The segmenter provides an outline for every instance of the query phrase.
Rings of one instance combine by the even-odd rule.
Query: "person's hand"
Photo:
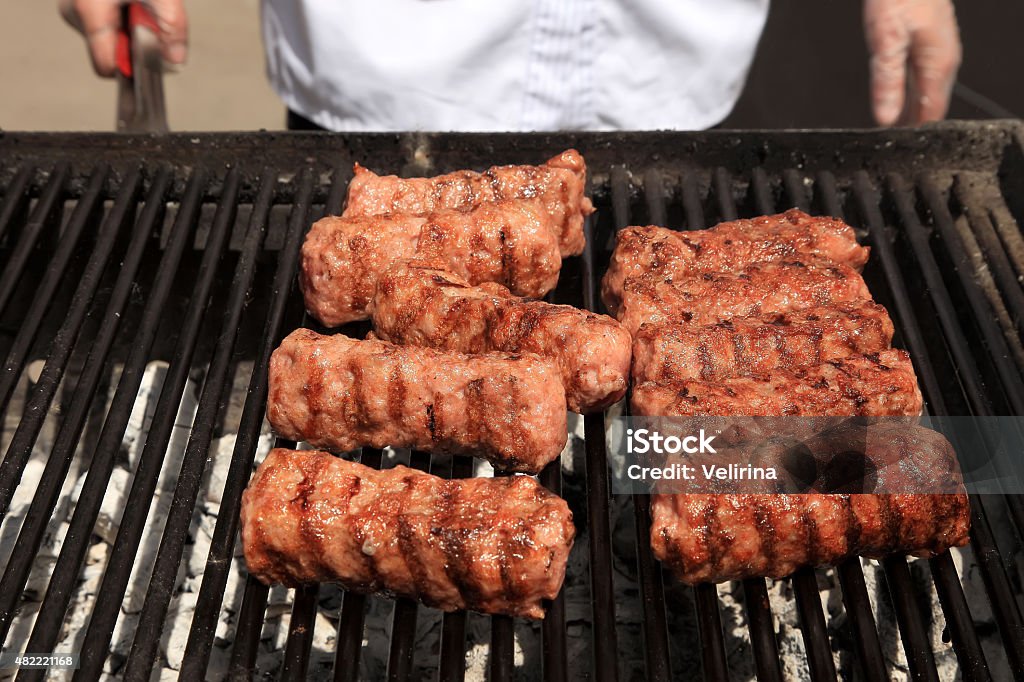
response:
[[[898,122],[912,124],[943,119],[946,113],[962,53],[957,22],[951,0],[864,0],[864,19],[867,42],[871,57],[870,63],[872,107],[876,121],[882,126],[891,126]]]
[[[121,8],[124,0],[60,0],[60,11],[65,20],[85,37],[94,69],[99,76],[112,77],[116,72],[116,48],[118,32],[121,24]],[[184,63],[187,53],[187,40],[188,26],[183,0],[148,0],[146,4],[155,16],[160,29],[159,39],[164,60],[169,64],[178,65]]]

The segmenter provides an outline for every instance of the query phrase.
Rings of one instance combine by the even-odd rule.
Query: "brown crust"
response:
[[[753,263],[790,260],[796,257],[829,260],[860,270],[867,261],[869,249],[858,245],[853,229],[835,218],[809,216],[796,208],[780,214],[726,222],[707,230],[681,232],[655,226],[625,228],[617,234],[617,243],[602,283],[602,299],[614,315],[621,300],[625,279],[653,271],[663,278],[674,279],[696,272],[735,271]]]
[[[282,583],[289,586],[337,580],[348,590],[406,596],[447,611],[466,609],[531,618],[543,618],[545,601],[558,595],[575,532],[567,503],[531,478],[518,476],[447,481],[403,466],[381,472],[322,452],[274,449],[260,465],[243,496],[242,515],[243,548],[250,573],[267,584]]]
[[[469,355],[394,344],[377,340],[357,340],[342,335],[326,336],[301,328],[285,338],[270,360],[267,416],[275,431],[283,437],[342,452],[365,446],[381,448],[391,446],[484,457],[501,469],[534,473],[559,456],[567,440],[565,398],[559,370],[553,361],[532,353]]]
[[[469,353],[496,351],[516,353],[529,352],[551,358],[559,366],[569,409],[578,412],[599,411],[622,398],[626,389],[630,364],[630,337],[618,322],[607,316],[593,314],[571,306],[550,304],[516,297],[499,285],[472,286],[466,279],[423,263],[406,261],[396,264],[381,278],[374,301],[372,319],[376,336],[396,343]]]
[[[584,244],[583,219],[593,211],[593,206],[584,193],[586,185],[586,167],[582,156],[576,150],[570,149],[550,159],[543,165],[495,166],[481,173],[460,171],[430,178],[400,178],[396,176],[380,176],[356,164],[354,179],[350,182],[344,217],[369,216],[396,213],[423,215],[443,209],[468,210],[488,202],[533,199],[539,201],[550,222],[552,235],[557,239],[560,253],[563,257],[582,254]]]

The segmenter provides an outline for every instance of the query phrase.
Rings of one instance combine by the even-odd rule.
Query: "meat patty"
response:
[[[651,416],[693,416],[697,415],[736,416],[915,416],[921,413],[923,401],[910,358],[904,351],[889,349],[872,355],[856,356],[790,371],[778,370],[762,376],[724,378],[712,381],[680,380],[661,382],[648,381],[634,386],[631,403],[633,414]]]
[[[535,353],[553,359],[560,369],[569,410],[582,413],[600,410],[622,398],[628,383],[631,353],[630,335],[612,318],[587,312],[571,306],[557,305],[515,297],[503,287],[494,283],[473,287],[464,278],[418,263],[403,262],[393,267],[380,279],[372,308],[372,320],[376,336],[389,341],[467,353],[494,351]]]
[[[241,513],[242,542],[249,572],[266,584],[282,583],[289,586],[336,581],[347,590],[409,597],[445,611],[468,610],[538,619],[544,617],[544,599],[554,599],[561,588],[575,531],[567,503],[526,476],[446,480],[402,466],[381,472],[322,452],[275,449],[268,454],[243,494]]]
[[[642,324],[678,321],[707,324],[730,318],[791,312],[802,308],[828,306],[845,302],[870,300],[870,294],[861,276],[849,266],[819,261],[782,261],[751,264],[735,272],[709,272],[666,278],[655,272],[626,280],[618,318],[629,332],[635,335]]]
[[[356,340],[343,335],[323,336],[304,328],[292,332],[271,355],[267,416],[276,433],[286,438],[337,451],[348,451],[363,446],[382,448],[391,446],[484,457],[500,469],[535,473],[559,456],[567,440],[565,397],[559,370],[553,361],[531,353],[470,355],[393,344],[377,340]]]
[[[828,307],[812,307],[788,313],[756,317],[740,317],[710,324],[675,322],[641,325],[633,343],[633,380],[638,383],[650,380],[663,381],[696,379],[710,381],[740,375],[765,374],[777,369],[794,369],[851,356],[878,352],[890,347],[894,329],[885,308],[873,302],[857,301]]]
[[[429,178],[400,178],[396,176],[380,176],[356,164],[354,177],[349,186],[344,216],[349,217],[397,213],[422,215],[445,209],[470,209],[485,202],[539,198],[549,219],[548,223],[557,239],[562,257],[581,254],[585,243],[583,218],[593,212],[593,205],[584,194],[586,183],[586,167],[583,157],[575,150],[570,149],[552,158],[541,166],[495,166],[483,172],[461,171]]]
[[[403,215],[359,217],[329,217],[316,222],[307,235],[302,248],[300,282],[307,310],[325,325],[334,326],[368,318],[367,307],[373,296],[379,276],[397,260],[416,257],[430,260],[464,277],[472,283],[499,282],[520,296],[540,297],[555,288],[561,265],[557,241],[551,230],[551,219],[538,201],[504,201],[495,203],[484,203],[467,211],[441,210],[425,216]]]
[[[732,272],[754,263],[809,258],[840,263],[859,271],[867,261],[869,248],[858,245],[853,229],[839,219],[825,217],[812,217],[796,208],[780,214],[724,222],[710,229],[682,232],[655,226],[625,228],[617,234],[617,243],[602,283],[602,298],[609,311],[615,315],[621,300],[625,279],[654,271],[663,278],[675,279],[698,272]]]

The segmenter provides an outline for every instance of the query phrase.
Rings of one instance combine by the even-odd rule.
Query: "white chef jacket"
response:
[[[269,79],[286,106],[323,127],[339,131],[500,131],[705,129],[726,118],[738,98],[767,15],[767,0],[263,0],[262,21]]]

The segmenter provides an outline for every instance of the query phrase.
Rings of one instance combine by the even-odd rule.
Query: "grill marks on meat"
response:
[[[556,305],[514,297],[507,289],[492,283],[473,288],[465,279],[420,263],[400,263],[381,277],[374,301],[372,317],[375,333],[380,338],[397,343],[468,353],[494,351],[535,353],[552,359],[559,366],[569,409],[579,413],[600,410],[622,398],[627,386],[630,367],[631,341],[629,334],[612,318],[583,311],[572,306]]]
[[[769,262],[807,258],[830,261],[848,266],[859,271],[867,261],[869,249],[858,245],[853,229],[840,220],[824,217],[812,217],[796,208],[784,213],[722,223],[708,230],[680,232],[657,226],[627,227],[618,233],[617,244],[602,282],[602,297],[607,307],[614,315],[621,301],[625,280],[654,271],[664,279],[677,279],[696,272],[727,272],[736,271],[756,262]]]
[[[548,217],[547,223],[558,242],[562,257],[582,254],[585,241],[583,230],[583,218],[593,212],[593,206],[584,193],[586,182],[586,169],[583,157],[575,150],[567,150],[539,166],[495,166],[482,173],[463,171],[427,178],[402,179],[396,176],[380,176],[356,164],[354,179],[350,182],[344,217],[351,217],[399,213],[423,215],[446,209],[467,210],[488,202],[508,200],[537,199]]]
[[[243,546],[249,571],[266,584],[281,583],[291,586],[336,580],[347,590],[410,597],[447,612],[464,609],[538,619],[544,617],[543,599],[554,599],[560,589],[575,532],[567,503],[526,476],[446,480],[401,466],[381,472],[322,452],[275,449],[263,461],[244,493],[241,512]]]
[[[500,469],[535,473],[560,455],[567,438],[564,388],[555,362],[531,353],[470,356],[424,348],[400,346],[377,340],[360,341],[342,335],[325,336],[302,328],[287,336],[271,357],[267,417],[279,436],[338,451],[348,451],[362,446],[381,447],[391,446],[484,457]]]
[[[712,381],[740,375],[762,375],[779,369],[790,370],[856,355],[873,354],[890,347],[894,329],[885,308],[873,302],[858,301],[827,307],[814,307],[787,313],[757,317],[739,317],[709,324],[674,322],[642,325],[633,342],[633,377],[636,382],[652,381],[697,380]]]
[[[392,215],[361,217],[327,217],[315,223],[307,235],[301,251],[300,284],[308,311],[326,325],[333,326],[368,318],[367,309],[382,273],[398,259],[423,258],[460,275],[472,283],[499,282],[519,295],[541,297],[557,285],[561,262],[557,240],[552,232],[550,216],[538,201],[503,201],[481,204],[468,210],[439,210],[426,216]]]
[[[909,355],[890,348],[894,328],[885,310],[873,302],[857,270],[864,264],[869,251],[857,245],[851,230],[840,222],[791,211],[781,215],[723,224],[709,231],[679,234],[658,228],[629,228],[622,232],[602,289],[605,301],[634,336],[632,413],[638,415],[692,416],[721,415],[835,417],[858,416],[911,416],[921,414],[923,403]],[[897,551],[929,556],[966,543],[970,520],[969,504],[952,447],[939,433],[904,422],[873,424],[865,455],[878,467],[878,480],[886,490],[950,490],[949,494],[821,495],[653,494],[651,542],[655,555],[687,583],[718,582],[755,576],[784,577],[804,565],[834,564],[852,555],[880,557]]]
[[[735,272],[710,272],[691,274],[678,278],[665,278],[656,272],[628,279],[625,283],[618,318],[630,333],[635,335],[642,324],[678,321],[708,324],[731,318],[790,312],[809,307],[821,307],[856,301],[870,301],[870,294],[861,276],[849,266],[821,261],[780,261],[748,265]]]
[[[561,266],[557,243],[549,227],[550,220],[536,201],[503,201],[481,204],[468,211],[452,210],[439,211],[429,215],[421,231],[417,252],[419,258],[431,261],[475,284],[490,282],[502,284],[520,296],[541,297],[556,287]]]
[[[931,556],[967,542],[969,526],[969,503],[966,495],[930,495],[908,494],[884,495],[652,495],[652,520],[651,543],[656,557],[667,565],[685,583],[722,582],[754,576],[781,578],[804,566],[832,565],[854,555],[878,558],[896,552],[907,552],[920,556]]]
[[[648,381],[633,387],[632,404],[633,414],[666,416],[729,415],[762,416],[897,416],[920,415],[923,401],[909,356],[903,350],[885,350],[878,353],[835,360],[790,371],[777,370],[763,376],[740,376],[708,381],[696,380]]]

